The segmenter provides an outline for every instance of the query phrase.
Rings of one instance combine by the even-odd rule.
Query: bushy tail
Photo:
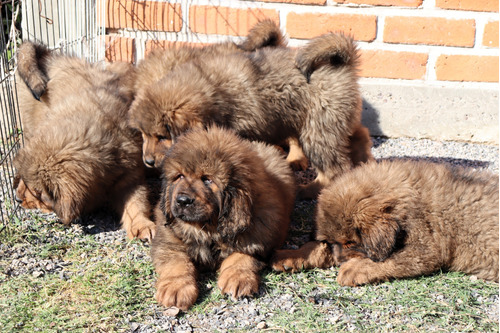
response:
[[[285,37],[281,31],[276,23],[270,19],[266,19],[259,22],[250,30],[248,35],[246,39],[243,43],[239,45],[239,48],[245,51],[254,51],[260,48],[269,46],[271,47],[286,46],[287,42]]]
[[[18,62],[17,70],[19,75],[28,87],[35,98],[39,100],[45,91],[48,80],[46,69],[46,65],[47,59],[50,54],[50,50],[46,46],[28,41],[25,41],[19,48],[17,54],[17,64]]]
[[[296,57],[296,65],[305,76],[309,82],[311,76],[314,71],[323,66],[331,66],[335,67],[350,66],[354,68],[357,66],[359,57],[356,45],[353,39],[341,33],[329,33],[313,39],[306,45],[298,50]]]

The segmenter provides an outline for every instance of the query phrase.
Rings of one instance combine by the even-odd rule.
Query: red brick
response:
[[[400,52],[377,50],[362,50],[360,60],[360,76],[365,77],[391,78],[394,79],[424,79],[426,71],[426,66],[428,59],[428,55],[423,53]]]
[[[383,42],[394,43],[439,45],[473,47],[475,38],[475,20],[451,20],[443,18],[425,17],[387,17],[385,20]]]
[[[302,4],[323,5],[327,4],[326,3],[326,0],[261,0],[259,1],[266,2],[276,2],[283,3]]]
[[[377,17],[373,15],[328,14],[308,13],[302,14],[290,12],[287,17],[287,32],[291,38],[308,39],[313,38],[325,33],[332,32],[343,32],[353,37],[354,39],[362,41],[372,41],[376,38]]]
[[[272,9],[238,8],[207,6],[191,6],[189,12],[189,26],[192,31],[196,33],[213,34],[224,35],[243,36],[247,35],[249,30],[260,20],[265,18],[269,18],[279,23],[279,15],[278,11]]]
[[[135,45],[135,40],[132,38],[116,36],[117,35],[105,35],[105,57],[106,61],[111,62],[121,61],[133,63],[135,60],[135,51],[134,53]]]
[[[489,47],[494,47],[498,48],[499,46],[499,23],[500,22],[497,21],[493,22],[488,22],[485,26],[485,28],[483,38],[483,45]]]
[[[390,6],[413,7],[418,7],[422,4],[423,0],[346,0],[342,1],[336,1],[342,3],[362,4],[378,6]]]
[[[147,40],[145,44],[145,55],[149,54],[152,50],[159,48],[163,49],[172,48],[187,47],[185,46],[192,47],[202,47],[208,45],[207,43],[199,43],[185,42],[179,41],[157,40]]]
[[[499,58],[495,56],[480,56],[458,55],[441,55],[437,60],[435,69],[437,79],[445,81],[469,81],[492,82],[499,82]]]
[[[499,0],[436,0],[435,6],[439,8],[476,11],[498,12],[499,8]]]
[[[129,28],[138,30],[153,31],[173,31],[177,32],[181,30],[182,24],[182,13],[180,4],[172,4],[165,2],[153,1],[107,0],[106,19],[106,27],[118,29],[121,28]]]

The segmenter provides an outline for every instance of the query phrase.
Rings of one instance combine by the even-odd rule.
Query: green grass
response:
[[[154,303],[152,284],[154,280],[153,268],[149,260],[133,260],[127,257],[127,249],[132,245],[145,247],[138,241],[114,243],[104,246],[96,242],[90,234],[73,242],[71,236],[56,243],[48,241],[52,230],[66,235],[70,230],[57,223],[43,225],[44,221],[34,221],[28,224],[11,224],[4,233],[0,234],[0,242],[10,247],[30,247],[38,259],[56,258],[65,262],[64,272],[71,277],[65,280],[58,274],[46,274],[42,277],[34,277],[31,273],[17,276],[0,276],[0,327],[5,331],[21,330],[26,331],[40,330],[45,331],[97,331],[124,330],[128,327],[127,320],[141,320],[142,314],[147,313],[146,308]],[[1,257],[0,264],[2,268],[9,265],[9,258]]]
[[[0,235],[0,326],[4,332],[67,332],[129,332],[131,322],[147,325],[151,324],[152,318],[162,317],[162,307],[156,305],[154,298],[155,273],[149,258],[149,246],[137,241],[115,240],[103,245],[97,241],[96,235],[86,234],[76,227],[68,228],[58,223],[33,216],[23,221],[12,221]],[[431,276],[389,282],[377,285],[352,288],[339,286],[336,280],[338,270],[334,268],[325,270],[318,269],[294,274],[275,273],[266,269],[262,275],[261,295],[250,301],[267,323],[264,332],[321,332],[344,331],[367,332],[425,332],[434,331],[451,332],[498,332],[498,316],[489,316],[487,308],[498,308],[498,284],[481,281],[459,273],[440,273]],[[216,274],[203,274],[200,283],[200,298],[191,309],[174,320],[176,324],[193,323],[193,328],[218,331],[214,328],[195,323],[198,317],[210,317],[221,307],[229,311],[241,311],[243,301],[234,301],[222,295],[217,287]],[[9,254],[13,250],[26,251],[38,261],[50,259],[64,262],[64,277],[57,272],[37,277],[30,273],[9,276],[7,269],[14,259]],[[309,232],[311,211],[299,209],[294,214],[295,225],[291,237]],[[256,331],[255,324],[238,323],[229,332]]]
[[[476,280],[459,273],[439,273],[432,276],[388,282],[383,284],[352,288],[339,286],[336,282],[337,268],[328,270],[314,270],[293,275],[267,273],[266,278],[267,289],[274,294],[292,294],[300,307],[293,313],[274,309],[277,315],[273,316],[273,323],[278,327],[283,327],[292,332],[312,331],[317,332],[330,332],[334,329],[343,330],[351,328],[358,332],[393,332],[418,331],[427,332],[431,330],[447,332],[451,331],[468,332],[498,332],[498,321],[489,318],[482,307],[494,305],[492,301],[487,300],[498,294],[498,284]],[[329,304],[321,306],[317,305],[323,300],[330,300]],[[314,299],[309,295],[314,294]]]

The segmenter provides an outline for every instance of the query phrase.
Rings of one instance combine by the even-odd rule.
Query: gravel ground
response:
[[[269,291],[262,285],[260,295],[254,299],[244,299],[237,302],[222,298],[218,304],[205,313],[195,313],[189,312],[177,317],[169,316],[164,313],[165,309],[157,305],[151,305],[151,315],[141,322],[126,322],[132,332],[156,332],[160,330],[180,332],[220,331],[248,329],[266,329],[268,320],[272,313],[269,309],[277,308],[293,314],[297,306],[291,294],[282,294],[279,287]],[[439,162],[445,162],[498,172],[498,147],[496,146],[456,142],[439,142],[428,140],[374,138],[373,154],[377,159],[390,158],[402,158],[423,159]],[[29,244],[21,247],[8,247],[0,244],[0,257],[12,259],[7,267],[0,267],[7,276],[17,276],[23,274],[30,274],[34,277],[57,273],[61,279],[71,278],[65,268],[69,263],[61,259],[48,259],[40,260]],[[57,244],[61,237],[71,238],[75,243],[84,234],[94,234],[97,242],[104,244],[112,242],[124,242],[126,238],[125,233],[114,225],[113,218],[105,213],[99,213],[89,218],[84,224],[73,224],[66,232],[48,230],[39,241]],[[324,297],[325,291],[319,286],[308,293],[308,298],[311,303],[321,306],[328,312],[328,317],[334,325],[344,314],[341,307],[337,306],[338,300]],[[149,254],[146,247],[132,244],[125,253],[119,254],[135,260],[149,260]],[[494,303],[483,309],[491,320],[498,324],[498,296],[494,296],[493,299],[483,300]],[[307,240],[307,235],[303,235],[288,242],[288,247],[294,247]],[[297,202],[296,210],[305,210],[316,202]],[[335,273],[326,270],[324,278],[335,283]],[[311,178],[313,174],[310,172],[298,173],[299,177]],[[377,311],[365,315],[377,321]],[[50,214],[42,215],[43,219],[53,220],[54,216]],[[208,283],[204,288],[207,292],[216,286]],[[307,273],[300,273],[298,278],[308,279]],[[354,326],[345,325],[346,330],[355,330]],[[389,288],[386,284],[379,288]]]

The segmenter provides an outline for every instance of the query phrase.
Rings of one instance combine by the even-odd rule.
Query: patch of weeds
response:
[[[0,324],[3,330],[50,331],[69,331],[74,330],[97,331],[126,330],[130,321],[142,320],[148,306],[154,303],[153,290],[154,273],[150,259],[136,260],[128,257],[128,247],[145,247],[140,241],[104,244],[95,242],[92,236],[86,235],[79,241],[68,244],[68,240],[57,243],[40,246],[37,255],[42,258],[58,257],[68,265],[64,267],[64,276],[57,273],[48,273],[41,277],[34,277],[30,274],[8,277],[0,283],[0,309],[2,313]],[[39,234],[38,240],[44,236]]]
[[[286,303],[292,303],[285,309],[273,303],[266,309],[273,314],[268,321],[269,326],[294,331],[307,331],[324,332],[342,330],[365,332],[447,331],[474,332],[479,331],[498,332],[498,318],[490,318],[486,309],[498,300],[498,284],[481,281],[460,273],[444,273],[412,279],[397,280],[380,284],[357,287],[342,287],[336,282],[337,268],[326,270],[314,270],[292,274],[268,272],[264,275],[266,290],[272,297],[282,297],[289,294]]]

